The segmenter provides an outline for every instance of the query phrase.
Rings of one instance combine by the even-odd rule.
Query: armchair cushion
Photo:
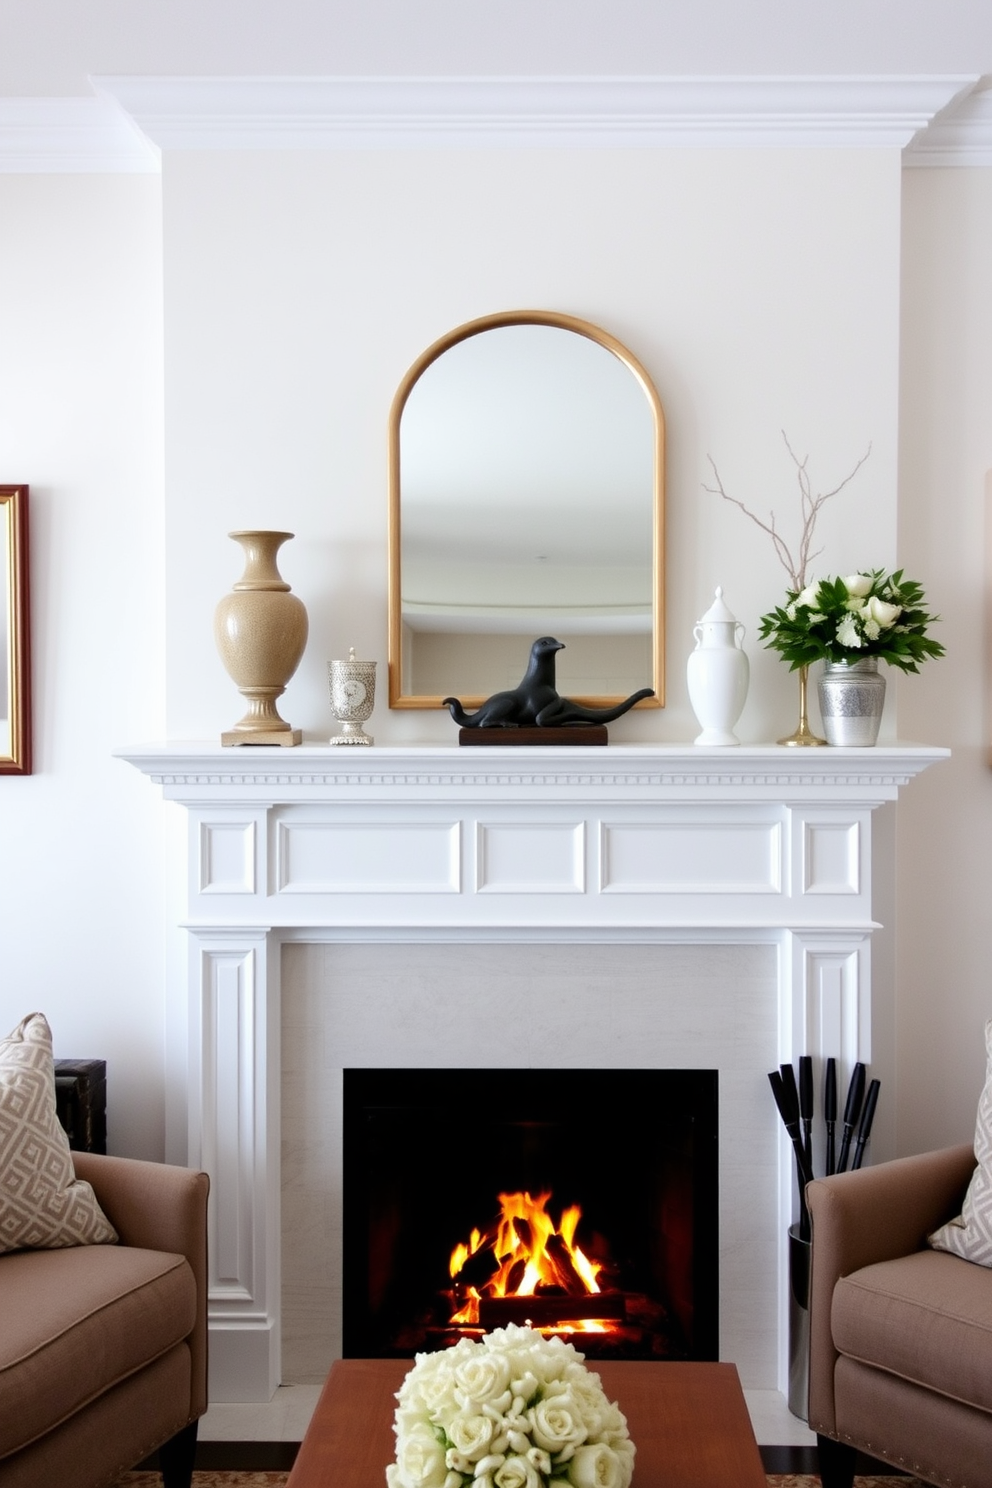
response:
[[[91,1186],[75,1177],[68,1140],[57,1119],[51,1030],[42,1013],[28,1014],[7,1038],[0,1040],[0,1253],[27,1247],[54,1248],[114,1242],[118,1237],[100,1208]]]
[[[965,1266],[949,1255],[926,1250],[871,1265],[836,1281],[831,1310],[831,1329],[834,1345],[841,1355],[891,1373],[906,1381],[976,1408],[992,1412],[992,1293],[987,1274],[977,1268]]]
[[[0,1415],[0,1459],[25,1446],[88,1403],[183,1342],[193,1330],[197,1319],[196,1285],[191,1267],[182,1255],[150,1250],[99,1246],[47,1252],[23,1251],[7,1257],[0,1269],[0,1389],[5,1407]],[[189,1354],[185,1349],[185,1393],[189,1397]]]
[[[964,1200],[961,1213],[928,1237],[930,1245],[986,1267],[992,1267],[992,1019],[985,1026],[987,1061],[985,1085],[979,1100],[974,1147],[977,1164]]]
[[[840,1280],[864,1269],[922,1252],[929,1234],[958,1210],[975,1166],[974,1153],[969,1145],[906,1158],[813,1181],[807,1189],[813,1236],[810,1282],[810,1365],[809,1422],[812,1430],[836,1438],[841,1431],[835,1406],[835,1372],[840,1373],[840,1356],[833,1338],[832,1320],[834,1292]],[[992,1276],[983,1268],[974,1268],[973,1274],[989,1284]],[[952,1263],[971,1271],[962,1261],[947,1256]],[[852,1362],[851,1368],[878,1376]],[[889,1381],[896,1386],[897,1376],[889,1375]]]

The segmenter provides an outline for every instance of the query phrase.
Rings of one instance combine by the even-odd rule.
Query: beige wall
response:
[[[988,482],[992,452],[992,169],[912,170],[904,177],[902,408],[899,556],[911,573],[925,578],[931,599],[944,618],[939,631],[949,656],[899,684],[901,732],[906,736],[952,747],[953,761],[929,772],[908,793],[898,816],[897,1032],[899,1149],[908,1152],[970,1138],[984,1067],[982,1024],[992,1016],[992,968],[988,935],[992,882],[992,772],[989,768],[990,706]]]

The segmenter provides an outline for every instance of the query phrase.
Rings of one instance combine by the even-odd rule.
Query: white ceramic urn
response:
[[[739,643],[745,630],[723,601],[722,588],[717,587],[713,604],[693,628],[697,647],[688,657],[687,676],[690,703],[703,730],[693,742],[703,746],[733,746],[741,743],[733,731],[745,704],[749,681],[749,662]]]

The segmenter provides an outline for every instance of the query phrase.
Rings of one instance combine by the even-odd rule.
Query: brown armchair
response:
[[[207,1404],[206,1267],[207,1175],[176,1167],[78,1152],[72,1155],[77,1177],[91,1183],[102,1209],[119,1234],[120,1244],[8,1252],[0,1257],[0,1488],[101,1488],[159,1448],[165,1488],[189,1488],[199,1419]]]
[[[972,1147],[957,1147],[814,1181],[807,1190],[812,1225],[809,1426],[817,1432],[823,1488],[850,1488],[858,1449],[945,1488],[992,1488],[992,1270],[927,1247],[926,1237],[959,1211],[976,1161]]]

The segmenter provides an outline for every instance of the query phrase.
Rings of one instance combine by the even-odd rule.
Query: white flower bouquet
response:
[[[779,651],[794,670],[820,659],[834,663],[876,657],[907,672],[918,672],[918,662],[944,654],[943,645],[927,636],[927,627],[940,618],[929,613],[921,584],[904,578],[902,569],[888,575],[880,569],[815,582],[798,591],[790,590],[785,603],[761,618],[758,634],[767,647]]]
[[[558,1337],[546,1338],[536,1330],[510,1325],[474,1342],[465,1338],[448,1350],[418,1355],[399,1392],[395,1417],[396,1461],[386,1469],[388,1488],[579,1488],[629,1488],[633,1470],[634,1450],[622,1412],[605,1397],[599,1376],[587,1370],[581,1353]]]

